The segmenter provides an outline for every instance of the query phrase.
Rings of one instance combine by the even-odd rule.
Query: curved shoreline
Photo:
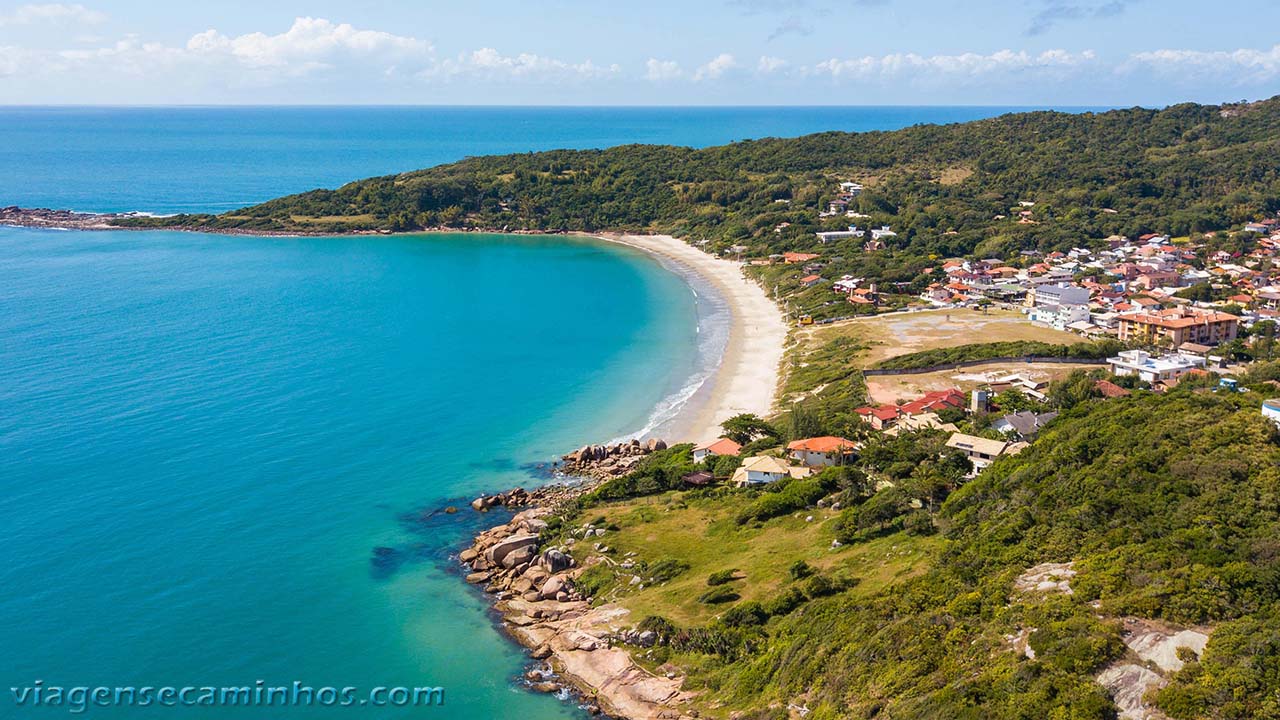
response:
[[[708,289],[724,301],[729,310],[728,340],[722,356],[710,376],[669,423],[667,435],[677,441],[707,442],[719,436],[719,422],[739,413],[770,414],[776,401],[780,369],[788,330],[780,311],[761,286],[743,276],[740,264],[715,257],[671,236],[616,234],[609,233],[587,236],[637,249],[690,271],[680,275],[688,282],[695,277],[702,282],[693,289]]]
[[[766,416],[772,412],[780,380],[780,370],[788,329],[780,311],[762,287],[743,276],[741,264],[710,255],[670,235],[642,235],[623,233],[554,233],[519,231],[436,228],[410,232],[289,233],[185,228],[132,228],[111,224],[111,220],[137,215],[133,213],[84,213],[64,210],[30,209],[13,206],[0,209],[0,226],[53,230],[114,231],[174,231],[264,237],[335,237],[381,235],[396,236],[486,232],[505,235],[567,235],[623,245],[653,255],[660,263],[671,264],[688,272],[676,272],[695,291],[710,291],[727,305],[730,317],[726,347],[711,372],[671,418],[663,420],[653,429],[677,441],[709,442],[719,436],[719,422],[741,412]]]

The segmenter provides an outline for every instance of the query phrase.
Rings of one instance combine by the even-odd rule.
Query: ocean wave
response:
[[[732,319],[728,301],[712,286],[704,285],[707,291],[704,295],[699,293],[698,286],[704,284],[704,279],[694,268],[658,256],[659,263],[683,279],[693,298],[697,320],[695,330],[698,340],[696,369],[686,382],[660,400],[651,412],[643,426],[639,430],[611,440],[609,444],[655,436],[680,417],[690,404],[713,378],[728,346],[729,332]]]

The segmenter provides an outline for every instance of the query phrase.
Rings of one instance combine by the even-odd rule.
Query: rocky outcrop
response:
[[[630,472],[643,457],[658,450],[662,450],[668,447],[666,442],[660,439],[650,439],[644,442],[634,439],[629,441],[612,445],[587,445],[562,457],[562,471],[567,474],[598,479],[604,479],[620,476]]]
[[[0,225],[43,228],[98,230],[114,229],[110,222],[117,219],[136,217],[136,213],[113,213],[109,214],[83,213],[66,210],[57,210],[41,208],[22,208],[15,206],[0,208]]]
[[[653,632],[638,632],[629,627],[627,610],[610,604],[596,607],[575,588],[575,580],[583,569],[567,547],[543,547],[539,533],[546,528],[550,509],[536,506],[517,513],[509,522],[480,533],[471,546],[458,555],[467,572],[466,580],[492,595],[505,627],[516,640],[531,650],[532,658],[545,661],[546,667],[529,671],[525,683],[534,691],[553,692],[560,690],[560,677],[586,700],[589,707],[613,717],[635,720],[684,719],[694,717],[684,711],[692,695],[682,690],[682,679],[675,671],[659,678],[636,664],[626,646],[650,647],[660,640]]]

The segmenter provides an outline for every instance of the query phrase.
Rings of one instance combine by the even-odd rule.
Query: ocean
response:
[[[715,301],[697,297],[680,277],[636,250],[579,239],[470,235],[260,239],[171,232],[71,232],[0,228],[0,648],[0,683],[5,687],[227,686],[444,687],[444,706],[426,709],[182,709],[184,717],[422,717],[542,720],[583,716],[573,700],[524,692],[517,680],[527,660],[494,626],[483,597],[461,581],[452,554],[486,521],[465,505],[475,494],[546,481],[545,463],[580,444],[627,435],[655,425],[714,359]],[[1005,112],[994,108],[765,109],[450,109],[390,108],[230,109],[0,108],[0,203],[104,211],[218,211],[283,194],[485,153],[650,142],[703,145],[747,137],[957,121]],[[149,711],[92,707],[86,716],[129,719]],[[3,717],[20,717],[10,696]]]

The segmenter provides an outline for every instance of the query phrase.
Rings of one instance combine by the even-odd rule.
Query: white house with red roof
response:
[[[787,447],[790,457],[795,461],[808,466],[821,467],[846,464],[855,453],[858,447],[856,443],[843,437],[824,436],[793,441]]]
[[[701,462],[711,456],[737,456],[741,451],[741,445],[734,441],[727,438],[720,438],[712,442],[699,445],[694,448],[692,453],[692,457],[695,463]]]

